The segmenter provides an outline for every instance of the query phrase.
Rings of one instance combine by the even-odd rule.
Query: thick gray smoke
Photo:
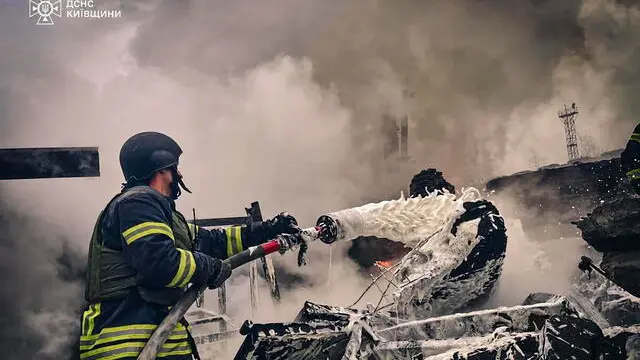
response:
[[[79,318],[78,310],[82,307],[81,288],[84,276],[82,264],[84,255],[75,244],[69,242],[59,224],[48,223],[17,211],[4,201],[0,201],[0,249],[5,258],[0,265],[5,280],[0,291],[0,337],[2,338],[3,358],[10,359],[60,359],[68,350],[68,344],[73,342],[78,334],[77,322]]]
[[[563,104],[577,103],[581,111],[577,127],[584,144],[602,151],[621,147],[633,125],[637,102],[629,99],[637,83],[636,58],[638,54],[638,11],[636,6],[625,7],[610,1],[589,0],[557,1],[507,1],[424,2],[408,1],[368,1],[353,5],[351,15],[337,18],[321,40],[323,44],[314,54],[321,80],[337,83],[349,105],[356,109],[357,119],[367,123],[382,107],[396,113],[409,112],[411,126],[410,155],[420,163],[428,163],[453,176],[453,183],[466,183],[477,179],[520,171],[534,160],[540,164],[565,162],[564,133],[557,112]],[[371,135],[365,131],[361,138],[365,139]]]
[[[625,5],[603,0],[563,1],[495,0],[454,2],[409,0],[297,1],[293,0],[183,1],[94,2],[98,8],[120,6],[123,19],[57,19],[53,27],[36,26],[27,16],[27,1],[0,0],[0,147],[53,146],[100,146],[102,178],[8,182],[0,185],[6,205],[36,220],[2,242],[12,250],[10,257],[19,264],[54,264],[63,251],[63,237],[85,251],[96,214],[122,182],[116,158],[121,143],[135,131],[158,130],[174,136],[186,151],[180,167],[195,194],[183,197],[180,207],[187,214],[196,206],[200,217],[239,215],[251,201],[260,200],[266,217],[284,209],[295,213],[305,226],[313,222],[318,214],[358,204],[406,186],[412,174],[425,167],[439,167],[451,182],[460,186],[529,167],[534,158],[541,163],[566,161],[562,127],[555,115],[561,104],[576,102],[582,111],[577,128],[583,140],[601,151],[622,147],[640,105],[633,98],[638,82],[639,12],[635,3]],[[17,323],[39,334],[71,315],[73,288],[43,265],[6,268],[2,296],[3,335]],[[415,161],[401,168],[380,160],[379,119],[386,113],[410,115],[410,154]],[[55,315],[33,318],[33,310],[16,304],[51,304],[50,298],[63,305]],[[32,354],[56,347],[54,343],[37,343]],[[19,279],[25,291],[8,292]],[[56,224],[59,236],[52,236],[46,224]]]

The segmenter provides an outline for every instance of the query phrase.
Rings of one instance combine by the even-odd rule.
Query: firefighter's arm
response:
[[[198,241],[199,250],[205,254],[218,259],[225,259],[240,252],[249,247],[255,245],[247,241],[246,226],[233,226],[223,229],[207,229],[189,224],[190,232],[195,233]]]
[[[170,222],[163,211],[161,203],[153,195],[142,194],[123,200],[118,207],[118,214],[120,221],[120,229],[125,258],[136,271],[139,285],[150,287],[169,287],[176,288],[183,287],[196,279],[207,278],[211,265],[204,255],[176,248]]]
[[[225,259],[250,247],[258,245],[273,239],[278,235],[284,233],[294,234],[298,232],[297,223],[296,219],[292,216],[285,213],[281,213],[272,219],[260,222],[253,222],[247,225],[237,226],[232,226],[225,229],[216,229],[208,230],[189,224],[191,231],[196,234],[199,244],[199,250],[210,256],[221,259]]]

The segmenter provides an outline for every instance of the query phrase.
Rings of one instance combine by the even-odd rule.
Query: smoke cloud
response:
[[[77,246],[69,242],[59,225],[42,221],[13,210],[5,201],[0,201],[0,249],[5,256],[0,268],[5,277],[5,281],[0,289],[1,324],[0,333],[4,347],[3,357],[10,359],[28,358],[47,359],[59,359],[62,354],[66,354],[68,344],[73,342],[79,334],[76,324],[79,318],[78,310],[82,304],[82,283],[83,279],[82,256]]]
[[[95,218],[122,181],[116,156],[123,141],[135,132],[149,130],[167,132],[185,148],[181,169],[194,195],[185,195],[179,205],[188,218],[194,206],[199,217],[241,215],[251,201],[260,200],[265,217],[286,209],[296,215],[302,224],[311,225],[319,214],[397,194],[421,168],[436,167],[456,186],[481,183],[494,176],[520,171],[536,163],[566,162],[563,129],[556,113],[562,104],[576,103],[581,111],[576,127],[583,141],[599,151],[622,147],[640,109],[632,94],[637,94],[640,17],[637,3],[598,0],[544,1],[416,1],[329,0],[305,2],[291,0],[255,1],[141,1],[137,2],[95,1],[98,8],[121,8],[122,19],[57,19],[53,27],[36,26],[27,16],[27,1],[1,0],[0,5],[0,147],[100,146],[102,176],[98,179],[37,180],[0,183],[1,194],[7,207],[30,218],[17,235],[2,240],[11,251],[12,261],[39,266],[6,267],[5,278],[20,280],[22,291],[4,291],[18,286],[10,281],[2,290],[3,334],[17,323],[38,335],[73,315],[74,295],[80,294],[77,284],[51,274],[66,242],[84,253]],[[410,115],[410,163],[383,162],[379,125],[382,114]],[[311,249],[310,262],[319,264],[300,271],[304,277],[325,284],[327,249]],[[33,347],[33,354],[55,349],[60,337],[53,336]],[[331,283],[329,294],[361,282],[362,278]],[[3,229],[25,223],[7,214]],[[316,291],[291,297],[314,299]],[[81,257],[70,261],[75,269],[85,261]],[[294,257],[278,259],[290,266]],[[20,307],[22,303],[51,305]],[[55,237],[47,223],[56,225]]]
[[[347,98],[349,105],[358,110],[365,122],[372,118],[380,107],[388,107],[390,112],[409,112],[412,127],[410,153],[417,163],[429,163],[451,175],[455,184],[523,170],[536,157],[541,164],[566,162],[563,127],[556,115],[562,104],[576,103],[581,111],[577,124],[579,135],[593,139],[593,145],[601,151],[621,148],[632,126],[636,102],[625,99],[633,93],[635,68],[632,64],[638,51],[637,10],[636,5],[625,6],[609,1],[523,1],[468,1],[463,3],[402,1],[388,2],[370,2],[354,8],[352,18],[329,29],[325,45],[342,51],[318,51],[320,77],[353,89]],[[386,96],[376,96],[382,88]]]

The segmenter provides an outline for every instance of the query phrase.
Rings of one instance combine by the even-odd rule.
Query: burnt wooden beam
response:
[[[0,180],[40,179],[49,178],[63,178],[96,177],[100,177],[99,158],[98,147],[68,147],[66,148],[22,148],[0,149]]]

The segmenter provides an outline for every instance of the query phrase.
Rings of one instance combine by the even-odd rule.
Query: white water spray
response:
[[[482,200],[480,192],[474,188],[467,188],[462,190],[459,197],[447,192],[439,192],[429,193],[426,197],[404,198],[365,205],[332,213],[325,216],[335,221],[337,232],[335,240],[345,241],[364,236],[374,236],[404,243],[414,249],[402,259],[394,274],[400,285],[393,298],[404,310],[412,299],[428,301],[434,289],[445,286],[458,295],[458,305],[472,299],[482,292],[487,279],[502,267],[502,259],[491,261],[486,268],[463,281],[457,282],[453,279],[447,279],[448,275],[467,258],[473,248],[481,239],[478,235],[478,219],[461,223],[457,228],[456,236],[451,233],[455,221],[465,212],[464,203]],[[444,303],[435,305],[442,311],[455,304]]]
[[[338,225],[337,240],[350,240],[363,236],[374,236],[404,243],[408,246],[414,247],[423,240],[431,236],[447,222],[453,223],[458,216],[464,212],[463,203],[482,199],[479,191],[474,188],[462,189],[460,197],[456,198],[455,194],[434,192],[424,197],[404,198],[365,205],[328,214],[327,216],[335,220]]]

